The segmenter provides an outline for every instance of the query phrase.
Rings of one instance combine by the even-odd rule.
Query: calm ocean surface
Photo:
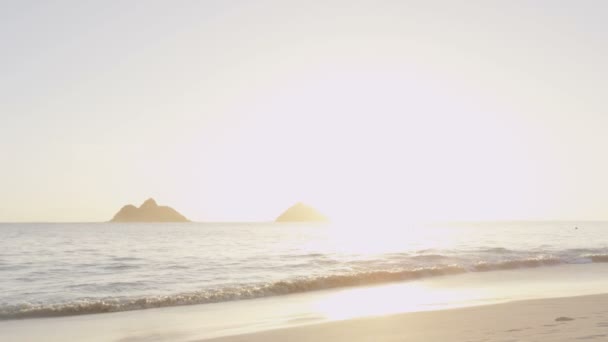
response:
[[[350,226],[261,223],[229,223],[131,224],[104,223],[54,224],[0,224],[0,319],[28,318],[132,310],[190,304],[202,304],[281,295],[342,287],[366,285],[475,272],[498,272],[505,269],[550,267],[561,264],[580,264],[608,262],[608,222],[509,222],[505,223],[467,223],[436,225],[388,224]]]

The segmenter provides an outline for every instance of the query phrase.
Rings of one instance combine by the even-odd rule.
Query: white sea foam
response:
[[[0,224],[0,319],[60,316],[143,309],[160,307],[221,302],[282,295],[335,288],[414,280],[429,277],[448,276],[470,272],[490,272],[520,268],[548,267],[556,265],[608,262],[608,249],[601,241],[608,241],[608,224],[600,223],[574,231],[562,223],[513,226],[497,224],[477,227],[467,226],[428,228],[428,234],[403,235],[401,245],[393,235],[387,243],[391,250],[371,253],[359,245],[342,244],[327,227],[277,226],[271,224],[227,225],[190,224],[186,225],[36,224]]]

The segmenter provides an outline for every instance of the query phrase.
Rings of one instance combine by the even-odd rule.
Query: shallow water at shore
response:
[[[0,321],[0,340],[37,341],[44,337],[45,341],[81,340],[86,341],[188,341],[341,320],[409,312],[436,310],[489,304],[528,299],[573,296],[603,293],[608,286],[608,278],[604,276],[608,270],[608,264],[586,264],[582,265],[561,265],[542,268],[509,270],[493,272],[467,273],[448,277],[439,277],[367,287],[360,287],[319,291],[249,300],[200,305],[181,306],[156,309],[64,317]]]
[[[194,304],[207,304],[360,286],[366,286],[447,276],[525,268],[541,268],[567,264],[602,263],[608,261],[608,224],[603,222],[499,222],[433,225],[403,224],[316,225],[260,223],[206,224],[202,223],[170,224],[0,224],[0,319],[47,317],[146,309]]]

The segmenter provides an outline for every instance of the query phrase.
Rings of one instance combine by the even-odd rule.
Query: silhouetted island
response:
[[[154,199],[151,198],[147,200],[138,208],[131,204],[123,206],[118,213],[117,212],[110,222],[189,222],[189,220],[171,207],[165,206],[159,206]]]
[[[315,209],[302,203],[297,203],[289,208],[279,216],[276,220],[276,222],[325,222],[329,219]]]

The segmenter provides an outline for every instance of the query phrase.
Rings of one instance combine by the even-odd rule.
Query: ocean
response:
[[[481,277],[500,279],[510,271],[526,270],[526,278],[560,269],[562,275],[580,273],[580,278],[608,280],[607,268],[590,269],[588,265],[608,262],[608,222],[486,222],[429,224],[413,223],[320,224],[254,223],[8,223],[0,224],[0,319],[6,324],[11,321],[24,322],[62,316],[100,317],[99,313],[120,312],[147,312],[151,309],[189,306],[190,312],[225,304],[219,312],[232,313],[231,309],[255,299],[268,299],[264,303],[275,303],[264,309],[271,313],[275,304],[295,294],[317,294],[328,290],[361,289],[377,286],[412,286],[431,280],[449,284],[449,280]],[[440,298],[437,292],[428,300]]]

